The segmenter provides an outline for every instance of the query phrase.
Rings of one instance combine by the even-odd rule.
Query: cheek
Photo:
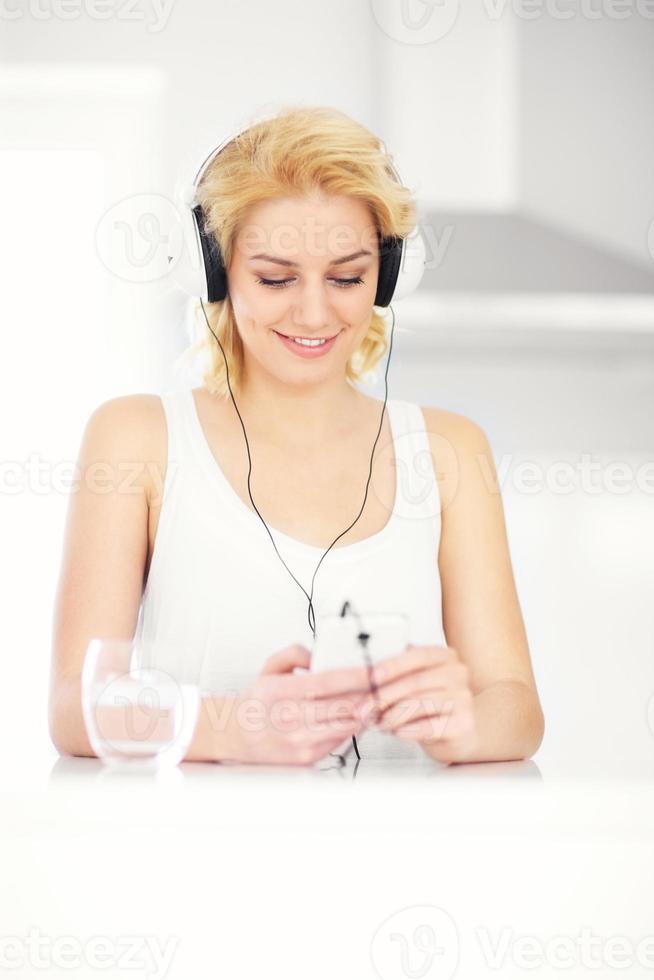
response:
[[[361,327],[364,323],[369,325],[374,311],[372,307],[374,296],[364,285],[347,289],[341,289],[333,301],[333,308],[344,322],[356,328]]]
[[[290,291],[283,289],[276,289],[263,286],[254,282],[242,293],[244,307],[251,318],[260,323],[265,323],[275,320],[281,311],[285,311],[290,306]]]
[[[265,288],[256,283],[245,283],[237,280],[230,284],[230,295],[233,309],[239,325],[243,324],[246,331],[272,326],[286,315],[292,301],[292,290]],[[368,329],[374,312],[372,307],[377,286],[365,284],[365,286],[341,288],[331,294],[332,309],[345,325],[357,331]]]
[[[262,293],[262,287],[255,283],[253,285],[241,286],[237,287],[230,292],[231,303],[238,324],[247,332],[273,324],[279,317],[286,307],[287,301],[275,290],[267,290]]]

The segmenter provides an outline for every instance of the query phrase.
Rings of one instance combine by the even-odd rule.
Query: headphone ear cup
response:
[[[414,232],[405,239],[392,236],[381,240],[380,248],[381,253],[378,285],[374,305],[386,307],[394,300],[403,298],[415,290],[419,284],[424,273],[426,256],[424,241],[417,227]]]
[[[380,258],[378,282],[374,305],[381,307],[387,307],[392,300],[399,273],[403,244],[403,240],[394,236],[382,238],[380,242]]]
[[[224,300],[227,294],[227,278],[220,247],[214,235],[207,229],[205,217],[202,207],[198,204],[192,210],[195,217],[205,272],[207,301],[211,303]]]
[[[173,280],[187,294],[207,300],[207,287],[205,269],[196,218],[191,208],[177,198],[175,216],[168,242],[168,257],[170,272]]]
[[[398,300],[407,296],[417,289],[424,275],[426,259],[426,250],[424,240],[417,225],[413,232],[403,240],[403,247],[397,281],[392,299]]]

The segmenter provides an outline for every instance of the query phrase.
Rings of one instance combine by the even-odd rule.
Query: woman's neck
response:
[[[324,388],[309,391],[285,388],[274,396],[270,393],[256,392],[243,388],[234,394],[247,431],[255,437],[309,452],[319,446],[326,447],[339,444],[358,430],[365,417],[366,397],[347,383],[337,390]]]

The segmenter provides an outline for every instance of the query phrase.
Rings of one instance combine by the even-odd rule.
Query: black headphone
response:
[[[227,295],[227,277],[220,246],[215,237],[206,226],[206,216],[201,205],[197,201],[197,189],[208,167],[226,146],[246,131],[239,131],[214,148],[205,158],[190,181],[182,179],[177,185],[175,190],[177,226],[170,237],[168,261],[172,277],[186,293],[212,303],[224,300]],[[404,298],[417,288],[424,272],[426,254],[424,242],[417,227],[408,237],[400,238],[395,236],[381,237],[379,241],[379,272],[374,306],[385,308],[394,300]],[[390,158],[386,161],[397,182],[401,184],[399,175]]]
[[[393,316],[385,376],[385,393],[379,428],[373,446],[363,503],[357,517],[330,545],[320,559],[313,575],[310,596],[292,573],[280,555],[269,529],[253,500],[250,485],[252,463],[246,431],[229,380],[228,364],[222,344],[211,327],[203,302],[220,302],[226,298],[228,291],[227,276],[219,243],[207,227],[205,211],[196,199],[197,187],[207,167],[228,143],[242,133],[238,133],[217,146],[204,160],[191,183],[178,185],[176,193],[181,229],[181,233],[171,239],[169,262],[173,278],[189,295],[199,297],[206,324],[220,347],[225,363],[227,382],[232,400],[243,429],[249,463],[248,478],[248,492],[255,511],[261,520],[282,563],[309,601],[308,617],[309,625],[315,639],[315,617],[312,601],[315,577],[320,565],[333,546],[359,519],[365,506],[371,477],[374,452],[381,432],[388,393],[387,377],[392,349],[395,314],[391,306]],[[423,240],[417,228],[414,235],[403,238],[392,236],[379,238],[379,273],[374,306],[388,307],[392,300],[406,296],[418,286],[424,272],[426,252]],[[360,757],[355,736],[351,737],[358,761]],[[390,164],[396,179],[401,183],[397,170]],[[345,602],[341,616],[351,603]],[[371,693],[377,690],[371,682]],[[341,765],[346,760],[340,755]],[[369,677],[372,681],[369,663]]]
[[[219,302],[227,296],[227,278],[220,248],[214,236],[206,227],[206,219],[201,205],[197,204],[192,208],[200,244],[206,281],[207,302]],[[393,298],[398,278],[405,240],[398,237],[393,236],[380,239],[379,274],[376,294],[373,306],[387,307]]]

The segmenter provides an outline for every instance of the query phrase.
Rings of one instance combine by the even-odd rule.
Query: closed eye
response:
[[[292,282],[292,279],[278,280],[274,280],[263,278],[257,278],[257,283],[274,288],[283,288]],[[335,282],[341,288],[345,288],[359,284],[363,284],[364,280],[360,277],[355,277],[350,279],[342,279],[336,278],[331,281]]]

